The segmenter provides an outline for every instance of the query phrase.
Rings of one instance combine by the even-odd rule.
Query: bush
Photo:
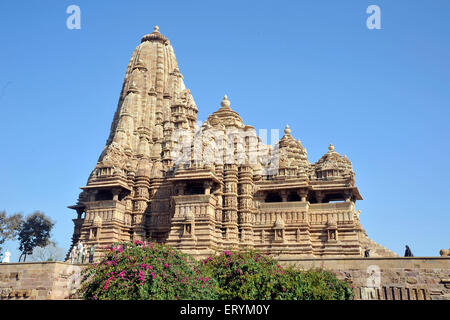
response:
[[[216,299],[215,281],[202,275],[199,263],[192,258],[171,247],[165,245],[138,241],[134,243],[115,244],[107,248],[106,256],[100,263],[91,265],[83,271],[81,290],[84,299],[125,300],[129,299],[136,300],[163,299],[167,300],[186,299]]]
[[[279,299],[288,300],[349,300],[353,299],[353,291],[347,282],[342,280],[337,279],[333,273],[329,271],[321,269],[313,269],[306,271],[300,271],[288,267],[280,281],[281,283],[282,291],[279,295]]]
[[[219,299],[268,300],[275,299],[279,283],[279,276],[284,273],[283,269],[278,264],[275,260],[272,259],[255,252],[232,252],[226,251],[222,254],[211,258],[206,259],[202,262],[205,274],[214,279],[218,282],[217,293]]]
[[[305,271],[300,271],[293,268],[284,269],[273,259],[254,252],[232,252],[226,251],[219,256],[205,259],[202,263],[206,274],[218,282],[217,293],[219,299],[267,300],[347,300],[353,298],[353,293],[347,282],[337,279],[333,273],[320,269]]]
[[[116,244],[108,247],[105,258],[97,264],[91,265],[83,271],[83,278],[80,292],[84,299],[136,300],[161,299],[169,300],[182,299],[199,300],[203,299],[252,300],[346,300],[353,298],[353,293],[347,282],[337,279],[333,273],[320,269],[301,271],[291,268],[284,269],[274,259],[253,251],[241,252],[225,252],[219,255],[205,259],[200,263],[188,255],[166,245],[142,242]]]

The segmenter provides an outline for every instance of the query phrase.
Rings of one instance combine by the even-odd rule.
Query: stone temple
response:
[[[368,247],[372,257],[397,255],[369,239],[361,224],[355,202],[363,199],[355,183],[355,175],[350,160],[336,152],[333,144],[317,163],[310,163],[302,143],[294,138],[288,125],[281,139],[272,145],[266,145],[253,127],[244,124],[239,114],[231,109],[226,95],[221,102],[221,106],[202,125],[197,125],[197,107],[190,91],[186,88],[172,47],[168,39],[156,27],[153,33],[145,35],[133,53],[127,68],[117,108],[106,145],[79,196],[77,204],[69,207],[77,212],[72,243],[96,244],[98,249],[115,242],[142,240],[163,242],[201,258],[222,250],[254,249],[277,257],[361,257]],[[102,253],[101,248],[96,254],[97,259]]]

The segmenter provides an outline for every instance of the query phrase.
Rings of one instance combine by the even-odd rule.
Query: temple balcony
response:
[[[92,222],[96,216],[100,217],[103,221],[107,221],[118,220],[124,222],[125,217],[124,213],[126,208],[125,204],[119,201],[115,200],[102,200],[100,201],[91,201],[85,203],[86,207],[85,219],[85,223]]]
[[[192,213],[196,217],[215,217],[215,209],[217,202],[217,198],[213,195],[197,194],[195,195],[187,195],[173,196],[172,198],[175,203],[175,213],[174,218],[180,218],[184,217],[188,213]]]
[[[338,224],[349,224],[354,223],[354,202],[342,202],[326,203],[310,204],[309,202],[294,201],[290,202],[278,202],[260,203],[259,208],[259,213],[254,215],[256,225],[273,225],[279,215],[287,225],[292,224],[300,224],[304,223],[313,224],[325,224],[333,218]]]
[[[296,223],[307,223],[308,218],[307,215],[309,204],[308,202],[296,201],[291,201],[289,202],[263,202],[259,204],[259,212],[254,215],[255,225],[273,225],[278,217],[280,215],[284,222],[288,224]]]

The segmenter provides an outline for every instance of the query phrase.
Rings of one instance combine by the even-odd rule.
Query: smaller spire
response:
[[[159,32],[159,26],[155,25],[157,26],[154,26],[154,32]]]
[[[330,151],[334,151],[334,147],[331,143],[328,148]]]
[[[286,135],[290,134],[291,130],[288,124],[286,124],[286,126],[284,130],[284,132]]]
[[[225,94],[223,99],[221,103],[222,108],[229,108],[231,103],[230,102],[228,99],[227,95]]]

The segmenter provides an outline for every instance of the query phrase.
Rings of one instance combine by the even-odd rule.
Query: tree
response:
[[[32,261],[40,262],[38,261],[63,261],[65,257],[65,250],[57,246],[56,242],[50,240],[48,245],[44,247],[38,247],[34,248],[33,252],[30,258],[31,258]]]
[[[39,211],[35,211],[35,212],[28,216],[25,221],[21,226],[20,230],[18,234],[18,239],[20,244],[19,249],[21,252],[19,259],[19,263],[23,255],[25,263],[26,255],[31,255],[35,247],[44,247],[49,244],[50,232],[54,225],[54,222],[43,213]]]
[[[15,239],[21,227],[23,220],[22,214],[16,213],[8,217],[7,218],[6,211],[0,211],[0,251],[2,250],[2,246],[6,240],[11,240]]]

